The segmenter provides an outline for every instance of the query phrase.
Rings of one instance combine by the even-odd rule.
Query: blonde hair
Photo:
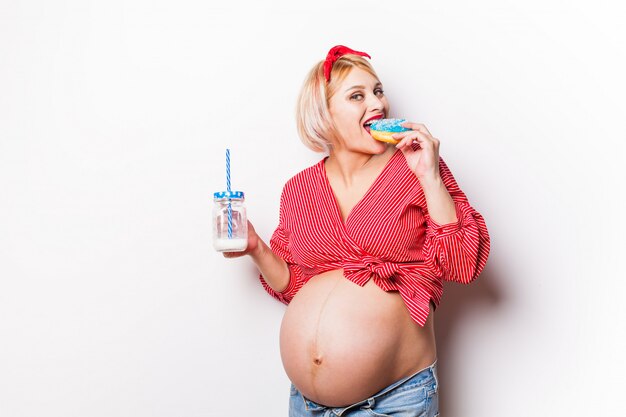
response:
[[[377,75],[369,62],[359,55],[347,54],[337,60],[333,65],[330,76],[330,82],[327,83],[324,74],[324,61],[320,61],[310,70],[301,88],[296,107],[296,120],[298,133],[305,146],[316,152],[328,152],[331,141],[335,140],[338,136],[329,111],[329,102],[340,84],[354,68],[362,69],[378,79]]]

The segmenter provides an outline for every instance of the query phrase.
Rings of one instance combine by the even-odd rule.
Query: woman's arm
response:
[[[417,177],[424,192],[427,208],[427,230],[423,250],[425,258],[435,273],[444,279],[465,283],[469,283],[478,276],[485,266],[490,248],[490,240],[484,220],[481,215],[472,208],[464,194],[460,189],[445,163],[439,157],[439,141],[433,137],[423,124],[405,123],[412,131],[397,134],[397,139],[401,139],[397,146],[404,154],[409,166]],[[415,141],[420,146],[413,146]]]
[[[436,222],[440,224],[454,223],[458,220],[456,214],[455,204],[446,187],[442,178],[439,165],[439,140],[432,136],[425,125],[407,122],[402,125],[413,130],[392,135],[401,141],[395,146],[403,152],[408,165],[418,179],[425,195],[429,216]],[[417,148],[412,145],[416,142],[419,146]]]
[[[245,252],[238,252],[224,253],[225,257],[239,257],[245,255],[249,255],[260,271],[259,278],[264,289],[274,298],[287,305],[304,284],[304,275],[301,267],[294,259],[290,249],[289,228],[286,219],[290,204],[289,189],[286,184],[281,195],[279,217],[279,223],[271,238],[268,246],[257,234],[252,224],[248,221],[248,246]]]
[[[257,234],[252,224],[248,220],[248,245],[245,251],[239,252],[223,252],[225,258],[234,258],[249,255],[260,271],[265,281],[272,290],[276,292],[282,292],[287,288],[290,277],[290,272],[286,261],[275,254],[270,248]]]
[[[454,223],[458,221],[454,202],[441,177],[440,176],[436,178],[420,180],[420,184],[424,192],[428,211],[430,218],[435,222],[439,224],[447,224]]]

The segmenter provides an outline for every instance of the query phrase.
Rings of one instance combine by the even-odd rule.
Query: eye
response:
[[[377,88],[374,90],[374,94],[379,97],[383,96],[384,94],[384,92],[382,88]]]
[[[350,96],[351,101],[352,100],[362,100],[364,96],[363,95],[362,93],[355,93]]]

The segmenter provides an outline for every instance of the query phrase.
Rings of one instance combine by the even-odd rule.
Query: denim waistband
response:
[[[437,359],[431,365],[420,370],[411,375],[397,381],[368,398],[345,407],[328,407],[314,402],[308,399],[301,394],[305,404],[305,408],[309,411],[319,411],[328,409],[332,409],[337,416],[341,416],[346,411],[357,406],[366,404],[369,402],[370,404],[376,399],[398,388],[413,379],[417,382],[425,381],[431,377],[435,379],[436,383],[438,384],[436,372]]]

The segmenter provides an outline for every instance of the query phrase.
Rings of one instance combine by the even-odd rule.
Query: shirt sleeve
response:
[[[444,161],[440,157],[440,174],[445,185],[455,204],[457,222],[442,225],[437,223],[427,215],[426,220],[427,224],[426,237],[423,249],[426,261],[436,274],[446,280],[468,284],[481,273],[486,264],[490,248],[490,240],[484,219],[469,203],[464,193],[462,192]]]
[[[284,290],[279,292],[272,289],[265,280],[262,274],[259,275],[260,280],[263,287],[270,295],[285,304],[289,304],[291,300],[304,284],[303,277],[303,273],[301,268],[294,260],[289,248],[289,232],[286,228],[287,212],[286,205],[287,195],[285,187],[281,196],[279,223],[270,240],[270,247],[272,251],[286,262],[289,269],[290,275],[288,285]]]

